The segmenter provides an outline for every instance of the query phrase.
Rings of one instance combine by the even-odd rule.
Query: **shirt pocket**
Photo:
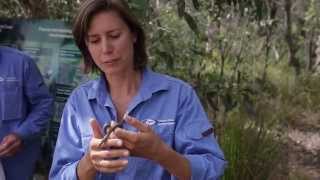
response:
[[[22,118],[23,96],[22,92],[23,90],[21,83],[18,81],[11,81],[9,82],[1,82],[0,85],[0,105],[1,111],[0,115],[2,120],[15,120],[20,119]]]
[[[201,121],[203,122],[193,122],[187,125],[184,130],[185,136],[189,139],[195,140],[199,140],[203,138],[208,136],[212,136],[213,132],[213,127],[209,122],[205,122]]]

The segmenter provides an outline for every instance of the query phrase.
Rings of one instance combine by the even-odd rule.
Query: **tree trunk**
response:
[[[296,49],[297,49],[295,44],[294,37],[292,31],[292,22],[291,15],[292,1],[290,0],[285,0],[285,5],[286,23],[286,40],[288,47],[289,65],[293,66],[294,67],[297,74],[300,74],[300,64],[299,59],[295,57]]]
[[[26,17],[31,18],[35,18],[40,19],[47,18],[49,17],[48,8],[46,0],[19,0],[19,2],[23,8],[25,13]]]

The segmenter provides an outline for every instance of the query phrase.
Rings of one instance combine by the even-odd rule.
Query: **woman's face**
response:
[[[112,11],[104,11],[97,14],[93,17],[89,26],[87,37],[86,41],[87,47],[96,65],[107,75],[115,74],[123,72],[134,69],[134,64],[133,60],[134,50],[133,45],[136,40],[135,33],[131,32],[128,26],[116,12],[111,10]]]

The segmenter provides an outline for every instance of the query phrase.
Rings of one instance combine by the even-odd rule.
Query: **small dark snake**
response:
[[[106,134],[102,139],[99,145],[98,144],[99,148],[102,148],[102,146],[109,138],[112,133],[118,128],[122,128],[124,121],[122,121],[120,122],[114,126],[112,127],[111,128],[111,123],[106,126],[105,128]]]

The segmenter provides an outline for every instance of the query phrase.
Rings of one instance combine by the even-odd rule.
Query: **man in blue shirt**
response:
[[[45,131],[48,121],[52,114],[52,106],[53,100],[49,93],[48,89],[45,84],[40,73],[32,59],[28,56],[14,49],[4,47],[0,47],[0,160],[3,166],[6,178],[9,180],[30,180],[34,171],[35,163],[40,153],[41,134]]]

